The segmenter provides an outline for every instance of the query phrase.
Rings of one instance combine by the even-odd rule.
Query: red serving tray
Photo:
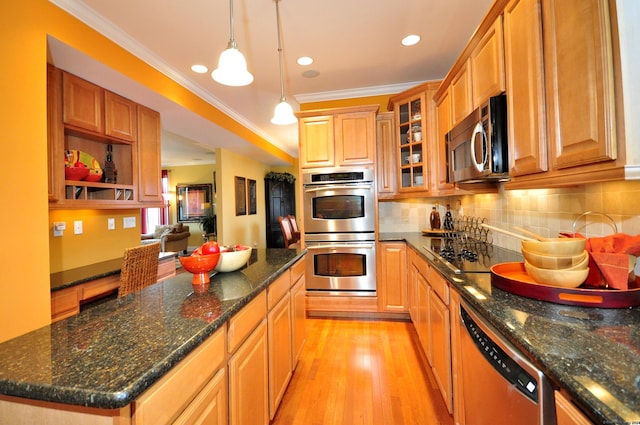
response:
[[[523,262],[513,262],[496,264],[491,269],[491,282],[493,286],[508,292],[524,297],[561,304],[588,307],[611,308],[626,308],[640,305],[640,288],[627,290],[576,288],[565,288],[541,284],[534,281],[527,273]]]

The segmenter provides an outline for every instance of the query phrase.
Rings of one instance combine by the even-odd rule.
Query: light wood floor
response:
[[[453,420],[445,406],[430,369],[424,367],[417,335],[411,323],[407,321],[309,318],[306,323],[307,340],[295,372],[272,425],[327,425],[331,424],[342,425],[404,425],[408,424],[431,425],[453,425]]]

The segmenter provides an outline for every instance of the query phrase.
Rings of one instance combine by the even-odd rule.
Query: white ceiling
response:
[[[396,93],[424,81],[443,78],[490,7],[493,0],[280,0],[280,9],[285,77],[285,96],[296,111],[305,102]],[[189,69],[195,63],[205,64],[212,71],[230,38],[229,19],[229,2],[225,0],[49,0],[54,3],[178,82],[292,156],[297,157],[297,125],[277,126],[269,123],[280,97],[275,0],[234,0],[235,39],[255,79],[251,85],[243,87],[227,87],[214,82],[209,74],[196,74]],[[54,64],[160,111],[163,119],[162,166],[188,165],[214,162],[213,149],[223,147],[273,165],[285,165],[282,161],[257,149],[249,143],[133,82],[54,39],[50,39],[50,51]],[[417,46],[405,47],[400,44],[402,38],[411,33],[420,35],[423,39]],[[302,55],[314,57],[315,63],[304,68],[295,62]],[[311,79],[302,75],[307,70],[317,71],[318,75]]]

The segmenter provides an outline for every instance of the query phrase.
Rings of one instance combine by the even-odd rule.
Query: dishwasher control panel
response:
[[[530,399],[537,403],[538,401],[538,384],[536,379],[521,367],[479,327],[463,307],[461,305],[460,310],[460,315],[464,325],[476,346],[489,363],[507,380]]]

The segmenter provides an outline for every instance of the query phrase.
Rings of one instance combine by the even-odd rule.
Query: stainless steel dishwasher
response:
[[[555,408],[553,391],[546,377],[515,347],[502,337],[463,300],[460,306],[460,338],[462,379],[465,425],[487,425],[506,424],[521,425],[534,424],[555,425]]]

